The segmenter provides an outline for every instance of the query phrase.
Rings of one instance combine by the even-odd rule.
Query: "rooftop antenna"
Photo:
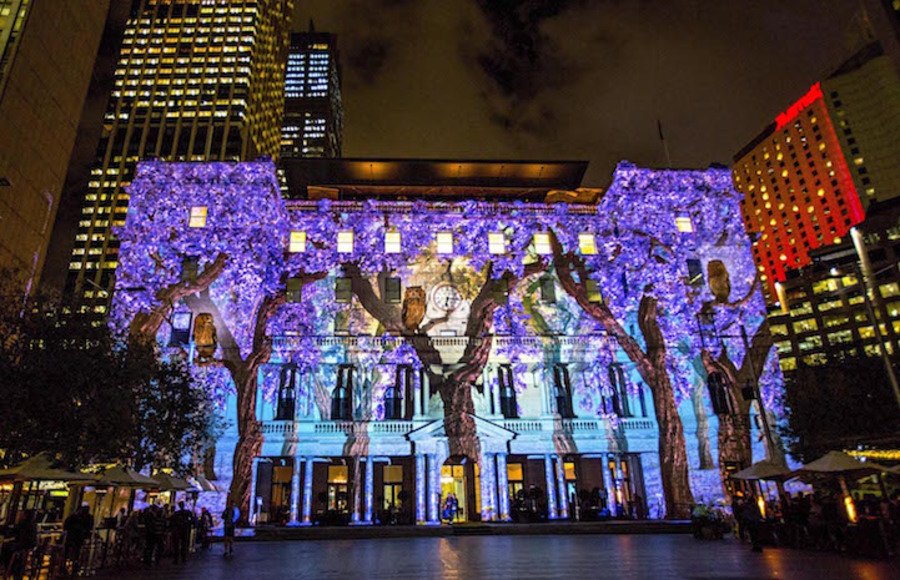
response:
[[[659,136],[660,140],[662,143],[666,159],[667,165],[670,169],[672,166],[672,162],[669,150],[664,134],[661,121],[660,119],[657,119],[657,123]]]
[[[313,19],[311,18],[310,17],[309,24],[309,31],[310,33],[314,33],[315,32],[315,28]]]

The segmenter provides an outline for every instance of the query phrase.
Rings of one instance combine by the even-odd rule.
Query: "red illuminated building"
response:
[[[873,201],[889,199],[900,194],[900,178],[894,164],[880,162],[894,157],[897,143],[890,135],[900,134],[900,81],[878,45],[874,44],[862,50],[827,79],[813,85],[809,91],[777,116],[775,121],[735,156],[733,170],[734,186],[745,195],[741,207],[745,226],[754,240],[754,256],[768,299],[775,301],[775,283],[786,279],[789,272],[810,264],[810,251],[823,246],[841,242],[853,226],[863,221],[866,207]],[[874,76],[880,81],[875,84],[883,94],[875,101],[871,97]]]

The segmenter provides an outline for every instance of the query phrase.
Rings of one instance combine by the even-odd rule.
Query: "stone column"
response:
[[[295,526],[299,525],[298,517],[299,507],[300,485],[300,465],[302,458],[299,456],[295,456],[293,460],[292,474],[291,491],[290,519],[288,523],[289,526]]]
[[[616,502],[615,487],[609,469],[609,464],[610,454],[604,453],[602,456],[602,468],[604,485],[606,489],[607,501],[607,506],[612,517],[616,515]]]
[[[542,416],[549,416],[552,412],[552,407],[550,406],[549,397],[550,390],[548,384],[545,373],[541,373],[543,374],[542,380],[538,381],[540,386],[541,396],[541,412]]]
[[[373,487],[374,465],[373,457],[369,456],[366,462],[365,485],[365,506],[364,523],[371,524],[372,522],[373,506]]]
[[[559,499],[558,503],[559,515],[560,519],[568,519],[568,504],[567,489],[565,476],[564,457],[561,455],[557,455],[557,475],[558,493]]]
[[[414,420],[421,417],[422,397],[422,391],[424,388],[424,373],[420,373],[420,378],[418,387],[417,389],[414,382],[413,388],[413,405],[414,407],[412,416]]]
[[[548,508],[548,519],[556,519],[557,517],[555,479],[555,475],[553,469],[552,459],[550,454],[545,454],[544,458],[545,476],[547,488],[546,492]]]
[[[313,457],[307,457],[305,465],[303,496],[303,508],[302,521],[303,525],[311,525],[311,519],[312,496],[313,478]]]
[[[440,474],[440,469],[437,463],[437,454],[430,454],[427,456],[428,478],[428,524],[439,524],[439,516]]]
[[[493,497],[492,490],[496,488],[494,476],[492,472],[493,454],[482,451],[480,462],[480,487],[479,491],[481,499],[481,518],[483,522],[492,521],[496,516],[495,506],[493,504]]]
[[[497,453],[491,453],[489,461],[490,469],[492,478],[490,490],[490,495],[492,511],[491,521],[498,521],[500,518],[499,512],[498,495],[498,479],[496,461]]]
[[[507,457],[507,453],[497,453],[497,478],[499,519],[502,521],[510,521],[509,511],[509,507]]]
[[[250,504],[248,517],[251,525],[255,525],[257,515],[257,507],[256,503],[257,493],[257,483],[258,467],[261,457],[255,457],[252,463],[251,486],[251,491]]]
[[[415,455],[416,475],[416,524],[424,524],[426,520],[426,506],[427,490],[426,479],[425,456],[421,454]]]

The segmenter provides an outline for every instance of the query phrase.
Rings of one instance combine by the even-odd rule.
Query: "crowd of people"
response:
[[[130,566],[135,565],[155,566],[169,556],[175,564],[184,563],[196,548],[209,549],[216,520],[206,507],[197,512],[186,507],[184,501],[178,501],[177,506],[152,504],[144,508],[130,511],[122,507],[115,516],[103,519],[98,526],[87,505],[82,506],[64,520],[61,527],[46,528],[45,533],[40,533],[39,525],[47,516],[33,509],[19,511],[16,523],[4,531],[5,540],[0,556],[0,573],[18,579],[30,571],[48,567],[67,575],[75,575],[102,565]],[[224,514],[225,556],[232,556],[235,524],[239,513],[230,503]]]
[[[754,496],[736,496],[732,503],[731,516],[722,510],[700,504],[694,507],[692,514],[695,537],[722,537],[723,523],[725,532],[733,528],[738,537],[750,543],[754,551],[761,551],[765,545],[791,547],[801,549],[832,551],[870,557],[886,557],[900,553],[900,493],[895,493],[889,498],[869,494],[853,502],[854,518],[853,522],[842,494],[825,490],[814,493],[783,494],[778,498],[761,502]]]

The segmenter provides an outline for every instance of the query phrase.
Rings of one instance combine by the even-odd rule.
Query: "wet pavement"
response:
[[[497,579],[589,578],[706,579],[807,579],[822,580],[840,578],[875,580],[900,578],[900,562],[857,560],[834,554],[769,548],[761,554],[751,552],[748,545],[733,541],[703,542],[684,535],[599,536],[595,535],[549,536],[491,536],[278,542],[243,542],[236,544],[234,558],[224,558],[222,544],[215,545],[207,552],[198,552],[186,564],[177,566],[166,560],[157,568],[146,570],[124,570],[100,576],[104,578],[167,579],[329,579],[384,578],[395,580],[492,578]]]

